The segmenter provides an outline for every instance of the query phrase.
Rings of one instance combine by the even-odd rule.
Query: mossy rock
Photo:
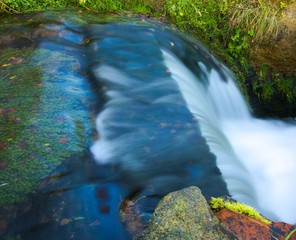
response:
[[[179,191],[173,192],[164,197],[162,201],[158,204],[148,229],[139,237],[136,238],[148,240],[167,239],[173,240],[174,239],[215,239],[228,239],[227,235],[223,232],[218,219],[214,216],[200,190],[196,187],[190,187]]]
[[[82,153],[91,140],[93,126],[90,111],[94,96],[82,68],[78,57],[68,52],[62,51],[58,48],[54,49],[39,47],[36,40],[41,38],[28,33],[27,41],[33,44],[2,46],[0,56],[0,142],[0,207],[7,207],[7,205],[19,203],[27,199],[29,195],[36,191],[40,182],[67,159],[74,155]],[[23,31],[34,32],[43,27],[37,23],[48,17],[40,15],[33,19],[29,18],[25,22],[23,17],[16,18],[10,23],[4,19],[0,27],[4,29],[2,33],[17,42],[20,38],[24,39],[24,34],[18,34]],[[48,33],[52,33],[51,29],[47,29]],[[42,33],[46,33],[45,27]],[[18,28],[13,27],[14,23]]]

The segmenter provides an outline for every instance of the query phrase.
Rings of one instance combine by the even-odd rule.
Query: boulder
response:
[[[271,240],[276,239],[283,240],[287,239],[292,240],[296,240],[296,226],[282,222],[271,222],[253,218],[233,211],[224,207],[215,209],[214,213],[209,207],[207,202],[201,193],[200,189],[196,187],[190,187],[169,194],[162,199],[154,212],[153,217],[147,229],[133,238],[135,240],[180,239],[184,240],[189,239],[199,240],[200,239],[252,239]]]
[[[200,190],[196,187],[190,187],[179,191],[173,192],[164,197],[158,205],[155,211],[149,227],[139,236],[135,237],[135,239],[143,239],[147,240],[166,239],[184,239],[182,240],[191,239],[229,239],[220,224],[218,219],[214,216]]]

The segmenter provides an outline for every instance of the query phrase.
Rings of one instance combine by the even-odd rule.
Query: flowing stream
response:
[[[19,16],[0,25],[4,35],[1,47],[9,49],[7,53],[3,51],[2,75],[1,112],[2,129],[0,183],[1,198],[0,233],[7,239],[130,239],[145,228],[157,204],[163,196],[170,192],[194,185],[199,187],[206,198],[228,196],[252,206],[271,220],[296,223],[295,189],[296,151],[294,140],[296,125],[285,121],[268,119],[258,119],[253,117],[229,70],[217,60],[199,43],[169,26],[155,21],[132,18],[94,16],[65,12],[36,13],[32,16]],[[135,207],[127,212],[123,205],[131,201]],[[33,78],[28,75],[26,70],[34,73]]]
[[[282,221],[291,223],[295,223],[296,219],[296,208],[294,203],[296,182],[293,177],[296,166],[295,155],[296,157],[296,149],[293,140],[296,133],[296,126],[277,120],[263,120],[252,117],[248,109],[247,105],[229,73],[227,82],[221,80],[221,76],[214,70],[208,71],[202,66],[209,80],[209,84],[208,88],[203,87],[193,74],[175,57],[164,51],[165,61],[171,71],[173,77],[177,82],[188,107],[193,114],[199,121],[201,127],[202,135],[206,138],[211,150],[217,157],[217,163],[227,184],[227,188],[233,198],[250,205],[254,207],[267,217],[275,221]],[[202,96],[202,99],[196,98],[196,95]]]

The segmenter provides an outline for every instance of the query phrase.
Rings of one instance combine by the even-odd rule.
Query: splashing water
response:
[[[91,42],[89,46],[93,51],[94,59],[92,71],[96,79],[103,84],[107,102],[97,118],[96,125],[100,137],[91,148],[94,158],[101,164],[117,163],[123,170],[122,182],[130,179],[130,185],[142,183],[142,187],[159,183],[159,189],[175,190],[190,185],[198,185],[207,196],[230,194],[233,198],[250,205],[272,220],[296,223],[296,205],[294,204],[296,184],[294,171],[296,167],[296,149],[293,143],[293,137],[296,133],[296,126],[273,120],[261,120],[253,118],[228,69],[211,57],[207,58],[208,53],[194,43],[162,30],[152,27],[125,25],[127,32],[118,34],[115,30],[122,25],[104,26],[93,26],[89,28]],[[160,181],[162,180],[175,187],[170,188]],[[107,34],[105,38],[98,35],[105,31]],[[185,167],[190,162],[194,167]],[[204,138],[209,149],[203,144]],[[221,174],[214,168],[219,167]],[[133,35],[126,34],[129,30]],[[182,174],[177,173],[181,168]],[[216,155],[214,161],[212,154]],[[181,184],[182,178],[185,183]]]
[[[186,67],[173,55],[163,50],[163,53],[166,64],[172,73],[172,77],[175,79],[190,110],[199,121],[203,136],[206,138],[211,150],[217,155],[217,163],[227,184],[227,187],[230,193],[235,199],[253,206],[266,216],[275,221],[282,221],[290,223],[296,223],[296,207],[295,203],[296,195],[296,181],[295,177],[296,161],[296,149],[294,141],[296,134],[296,126],[281,121],[271,120],[261,120],[252,117],[242,96],[229,75],[228,82],[222,81],[220,76],[214,69],[208,71],[199,63],[206,73],[209,80],[209,87],[206,89]]]
[[[17,124],[16,139],[9,138],[3,147],[5,154],[17,164],[5,160],[1,174],[8,175],[10,166],[13,174],[18,173],[17,182],[3,181],[1,190],[5,193],[16,191],[22,195],[19,186],[27,191],[27,182],[33,181],[63,162],[51,175],[40,182],[40,186],[23,206],[17,204],[5,210],[0,236],[5,229],[4,238],[36,239],[42,237],[46,239],[67,239],[75,237],[82,239],[130,239],[130,235],[119,220],[118,211],[123,201],[139,202],[141,224],[146,224],[160,199],[169,192],[195,185],[199,187],[206,198],[228,195],[253,206],[272,220],[296,223],[295,190],[296,151],[293,139],[296,133],[295,125],[273,120],[262,120],[253,118],[229,71],[209,54],[201,45],[162,23],[138,19],[104,16],[99,17],[63,11],[38,13],[25,17],[20,14],[18,22],[13,22],[3,33],[18,36],[15,41],[1,43],[16,47],[25,43],[24,49],[14,49],[12,53],[28,54],[22,60],[33,69],[32,79],[24,73],[28,71],[24,63],[11,64],[2,74],[7,81],[3,81],[4,86],[9,86],[2,94],[4,110],[12,116],[7,127]],[[87,152],[92,138],[92,121],[94,112],[98,113],[96,120],[98,139],[91,147],[92,156]],[[31,161],[18,161],[20,155]],[[9,68],[12,74],[14,68],[16,76],[6,74]],[[26,71],[19,71],[20,65]],[[4,20],[5,27],[10,21]],[[8,133],[15,131],[15,126]],[[23,167],[28,162],[28,168]]]

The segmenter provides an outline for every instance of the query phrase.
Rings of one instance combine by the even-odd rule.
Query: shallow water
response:
[[[178,51],[183,50],[183,55],[190,50],[183,49],[183,40],[166,30],[167,26],[158,23],[137,19],[100,16],[96,17],[80,14],[74,16],[72,12],[47,12],[30,15],[10,16],[2,22],[1,46],[2,50],[1,92],[2,134],[4,140],[1,143],[1,233],[4,238],[37,239],[127,239],[145,228],[158,201],[168,192],[198,183],[207,196],[228,194],[215,161],[215,157],[210,152],[191,113],[184,107],[185,103],[166,69],[159,46],[171,47],[174,42]],[[104,147],[98,155],[107,162],[96,162],[90,149],[97,138]],[[105,126],[96,133],[95,126],[98,112]],[[109,115],[104,106],[113,104],[118,110]],[[117,94],[122,87],[127,89],[126,97]],[[108,157],[113,150],[117,155],[111,163]],[[101,71],[105,71],[104,63],[108,71],[108,76],[99,77]],[[111,117],[117,118],[111,125],[106,122]],[[130,202],[135,204],[133,208],[124,207]],[[124,153],[123,145],[130,149],[128,154]],[[120,100],[109,101],[111,95]],[[110,84],[102,78],[112,78]],[[126,109],[128,113],[121,114],[121,108]],[[134,96],[133,100],[127,99],[130,94]],[[118,66],[120,70],[114,70]]]
[[[295,194],[288,190],[295,187],[290,179],[295,165],[292,139],[295,126],[286,123],[253,119],[228,70],[212,57],[210,53],[194,40],[161,23],[139,18],[123,18],[108,16],[93,16],[81,13],[63,12],[48,12],[10,17],[1,23],[1,93],[0,97],[1,142],[0,189],[2,198],[0,204],[0,233],[4,238],[31,239],[129,239],[146,227],[159,200],[169,192],[193,185],[200,187],[205,197],[231,195],[237,199],[252,205],[276,220],[280,218],[292,222],[296,219],[289,213]],[[269,156],[257,161],[271,147],[278,150],[275,161]],[[286,188],[276,187],[267,192],[277,196],[276,202],[268,201],[274,197],[266,194],[266,187],[276,183]],[[263,183],[256,169],[266,168],[271,173],[263,176]],[[286,162],[277,172],[272,164],[280,165],[282,156]],[[283,202],[281,195],[285,195],[284,207],[272,212],[275,207]]]

